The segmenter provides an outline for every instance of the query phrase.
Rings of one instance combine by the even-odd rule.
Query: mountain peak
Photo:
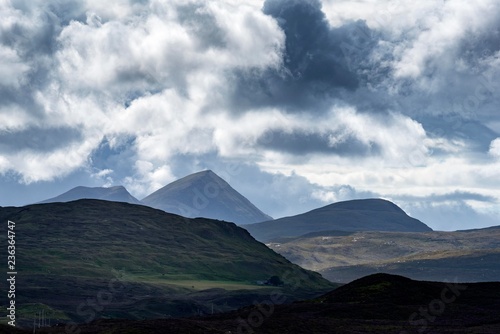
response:
[[[184,177],[167,185],[146,197],[141,201],[146,205],[169,212],[192,218],[197,217],[203,217],[224,220],[234,222],[238,224],[249,224],[273,219],[261,211],[246,198],[233,188],[224,180],[211,170],[204,170]]]
[[[366,199],[352,200],[334,203],[305,213],[294,216],[281,218],[270,222],[264,222],[250,225],[245,227],[257,240],[264,241],[269,241],[275,238],[290,237],[296,237],[313,232],[328,231],[381,231],[404,232],[420,232],[433,231],[429,227],[420,221],[407,215],[404,211],[395,204],[383,199],[372,198]]]
[[[369,198],[367,199],[358,199],[339,202],[333,203],[324,207],[319,209],[338,210],[357,210],[355,211],[364,210],[386,212],[400,213],[404,212],[402,209],[392,202],[384,199],[378,198]]]
[[[94,187],[78,186],[58,196],[39,202],[41,204],[45,203],[64,202],[68,202],[77,200],[82,199],[95,199],[111,201],[132,203],[133,204],[141,204],[140,201],[130,194],[124,186],[118,185],[119,186],[105,187]]]

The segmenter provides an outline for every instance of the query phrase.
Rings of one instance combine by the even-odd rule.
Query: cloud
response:
[[[0,131],[0,146],[2,151],[12,153],[19,150],[29,150],[43,152],[55,150],[59,147],[68,145],[73,142],[80,141],[82,137],[78,130],[73,128],[32,128],[34,127],[16,131]]]
[[[424,222],[434,229],[437,230],[452,231],[476,228],[482,228],[499,224],[500,216],[498,212],[497,213],[479,210],[469,203],[478,199],[482,203],[481,195],[471,196],[465,196],[461,200],[458,195],[451,193],[448,199],[446,195],[439,196],[437,199],[417,198],[408,199],[408,201],[400,200],[401,205],[408,213]]]
[[[497,138],[491,142],[489,150],[489,154],[494,157],[496,158],[500,158],[500,138]]]
[[[22,81],[25,80],[25,76],[30,68],[25,64],[24,64],[19,56],[16,51],[12,49],[5,46],[0,46],[0,56],[2,60],[2,64],[0,66],[0,85],[5,86],[11,86],[17,88],[20,86]]]
[[[298,1],[268,0],[264,3],[263,12],[275,19],[285,36],[280,66],[259,71],[251,70],[236,71],[233,75],[232,108],[238,111],[266,107],[279,107],[291,111],[306,111],[319,113],[328,109],[332,101],[345,91],[352,92],[360,86],[360,70],[364,65],[364,57],[377,43],[377,36],[360,20],[349,22],[340,27],[331,27],[322,10],[320,1]],[[360,45],[366,50],[359,53]]]
[[[2,51],[10,65],[9,87],[0,87],[0,93],[9,98],[3,100],[1,120],[5,118],[3,137],[5,149],[17,137],[16,149],[21,150],[17,157],[4,150],[9,164],[3,164],[3,172],[13,168],[26,182],[48,180],[71,172],[85,164],[87,157],[105,137],[111,138],[124,135],[134,136],[136,148],[145,156],[156,163],[178,152],[202,152],[207,149],[181,144],[185,138],[196,136],[199,128],[193,122],[212,104],[217,104],[217,95],[213,91],[224,90],[224,73],[235,68],[255,68],[273,66],[277,62],[282,35],[276,23],[251,4],[236,7],[230,2],[173,2],[166,4],[158,2],[103,6],[91,1],[74,4],[61,2],[56,4],[15,2],[10,6],[5,5],[5,15],[10,18],[2,28]],[[47,156],[35,151],[40,148],[50,150],[53,156],[62,156],[75,149],[82,154],[75,164],[61,163],[59,159],[47,164]],[[199,33],[202,29],[198,18],[211,25],[211,37],[218,35],[219,40]],[[33,128],[44,139],[35,143],[29,138]],[[69,133],[78,133],[74,141],[67,141]],[[43,172],[30,170],[39,166],[46,164]],[[202,136],[199,143],[211,142]],[[168,143],[157,150],[158,142]],[[23,165],[23,159],[28,159],[31,163]],[[13,37],[22,34],[25,40]]]
[[[109,3],[93,0],[45,2],[18,0],[0,3],[0,124],[0,180],[13,189],[12,179],[37,189],[37,184],[88,184],[124,183],[138,198],[176,178],[207,167],[224,172],[226,162],[245,166],[234,182],[273,215],[289,214],[296,209],[309,209],[329,201],[370,196],[389,198],[412,195],[419,204],[427,197],[453,212],[495,213],[498,207],[499,167],[498,122],[500,54],[499,4],[495,1],[382,2],[373,0],[337,1],[327,0],[178,1],[126,1]],[[494,198],[491,202],[457,197],[456,192]],[[274,196],[269,205],[259,188]],[[430,212],[440,213],[427,201]],[[288,193],[280,203],[279,193]]]

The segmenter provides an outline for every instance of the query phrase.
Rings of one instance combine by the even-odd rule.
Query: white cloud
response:
[[[22,176],[22,181],[27,184],[47,180],[51,180],[55,178],[63,178],[73,171],[86,166],[87,158],[95,146],[98,144],[99,140],[90,140],[80,143],[68,146],[62,149],[47,153],[25,150],[6,157],[9,161],[12,168]]]
[[[175,180],[170,168],[170,166],[166,165],[156,166],[151,162],[142,160],[138,160],[135,164],[136,175],[125,177],[124,182],[125,186],[134,194],[141,198],[148,195],[169,183]]]
[[[490,145],[489,152],[490,155],[496,158],[500,158],[500,138],[496,138],[498,139],[493,140]]]
[[[29,69],[28,65],[23,63],[16,51],[10,48],[0,45],[0,58],[2,61],[0,64],[0,85],[8,86],[12,86],[16,88],[20,86],[21,81],[24,81],[26,73]]]
[[[138,159],[147,159],[160,166],[175,153],[203,153],[213,148],[212,141],[213,125],[196,122],[204,118],[205,109],[216,107],[228,83],[226,77],[228,71],[235,68],[261,68],[278,66],[284,37],[276,22],[260,11],[260,3],[255,1],[241,5],[231,1],[222,2],[182,1],[167,2],[153,1],[148,6],[119,4],[103,5],[94,1],[87,1],[81,6],[87,18],[84,22],[73,20],[61,30],[57,38],[58,48],[54,60],[55,64],[43,89],[34,91],[33,98],[41,107],[43,123],[17,106],[2,107],[0,117],[3,128],[17,131],[31,123],[41,127],[60,126],[78,128],[82,133],[82,141],[50,153],[20,152],[15,156],[6,157],[11,163],[6,165],[22,175],[24,182],[47,180],[69,173],[84,164],[88,156],[104,136],[111,137],[124,133],[134,136]],[[16,53],[24,51],[22,45],[16,50],[0,45],[0,54],[5,61],[0,66],[0,84],[19,85],[29,67]],[[202,40],[198,30],[209,27],[194,27],[182,21],[179,13],[188,5],[194,5],[192,15],[207,15],[223,40],[220,45],[210,40]],[[20,18],[26,31],[35,31],[44,23],[37,20],[32,25],[27,14],[3,4],[2,9],[6,16]],[[68,150],[82,155],[70,162],[62,161],[60,157],[67,156]],[[152,172],[151,182],[158,182],[169,173]],[[6,29],[13,25],[6,19],[1,25]],[[44,8],[45,3],[38,2],[31,5]],[[29,15],[36,16],[34,9]],[[223,111],[217,112],[223,117]],[[200,47],[205,42],[206,48]]]
[[[335,26],[340,26],[347,22],[360,19],[366,21],[368,26],[382,36],[372,57],[386,66],[390,66],[392,72],[391,81],[405,79],[415,80],[418,88],[428,92],[450,87],[456,83],[450,81],[461,79],[450,78],[450,73],[476,71],[470,64],[466,64],[464,60],[469,57],[466,42],[473,40],[480,44],[485,35],[495,36],[500,10],[500,3],[494,0],[470,1],[461,0],[453,1],[421,1],[417,2],[362,0],[349,1],[323,0],[323,7],[330,23]],[[478,58],[494,52],[488,44],[479,45]],[[490,58],[491,66],[495,58]]]
[[[21,107],[17,105],[9,105],[5,106],[0,106],[0,131],[8,131],[21,130],[29,126],[32,120],[28,112]]]

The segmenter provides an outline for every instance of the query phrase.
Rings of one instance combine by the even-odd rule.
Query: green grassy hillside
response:
[[[269,294],[269,287],[257,285],[255,281],[268,279],[274,275],[281,277],[285,284],[280,290],[292,299],[321,292],[335,287],[318,274],[300,268],[257,241],[245,230],[232,223],[206,219],[189,219],[144,206],[97,200],[81,200],[73,202],[32,205],[20,208],[12,207],[0,208],[0,220],[6,224],[8,219],[15,222],[18,281],[18,291],[17,300],[20,305],[39,303],[63,312],[70,318],[80,321],[85,321],[100,317],[112,317],[135,318],[188,315],[211,312],[212,308],[222,311],[249,304],[258,296]],[[86,304],[88,299],[98,299],[104,296],[113,300],[104,307],[91,307]],[[6,244],[5,233],[2,238],[2,244]],[[25,314],[28,319],[33,315]]]

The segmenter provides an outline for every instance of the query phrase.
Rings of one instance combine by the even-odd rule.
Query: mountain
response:
[[[325,277],[336,282],[349,282],[370,274],[382,272],[406,276],[415,279],[441,281],[456,278],[461,281],[478,282],[500,280],[500,228],[488,228],[457,232],[442,232],[438,231],[422,232],[361,232],[329,231],[317,232],[294,238],[282,238],[267,245],[291,261],[307,269],[318,271]]]
[[[81,199],[95,199],[111,201],[131,203],[132,204],[141,204],[141,202],[130,194],[125,187],[121,186],[107,187],[90,187],[78,186],[56,197],[39,202],[38,204],[50,203],[59,202],[66,202],[73,201]]]
[[[223,220],[236,223],[241,225],[271,220],[272,218],[261,211],[256,207],[247,199],[230,186],[227,182],[210,170],[206,170],[198,173],[192,174],[173,182],[142,199],[142,203],[149,206],[169,212],[192,218],[197,217],[203,217]]]
[[[338,286],[322,278],[319,274],[302,269],[256,240],[245,230],[232,223],[202,218],[190,219],[145,206],[97,200],[80,200],[71,202],[29,205],[24,207],[0,207],[0,221],[15,222],[16,269],[19,273],[16,283],[19,288],[16,292],[17,315],[29,325],[35,312],[44,309],[54,322],[67,321],[85,322],[104,317],[133,319],[172,316],[181,316],[209,313],[211,309],[221,312],[244,306],[277,291],[290,301],[324,292]],[[266,281],[276,275],[285,283],[282,287],[272,287],[256,283]],[[1,236],[2,245],[7,245],[7,232]],[[97,305],[86,304],[89,300]]]
[[[395,204],[389,201],[380,199],[363,199],[335,203],[308,212],[303,214],[245,226],[246,229],[258,240],[267,242],[275,238],[290,237],[294,237],[313,232],[333,230],[346,231],[386,231],[409,232],[420,232],[431,231],[433,230],[420,221],[409,216]]]
[[[500,282],[470,283],[417,281],[396,275],[379,274],[367,276],[341,287],[317,298],[289,304],[275,303],[258,303],[235,311],[206,316],[180,319],[159,319],[126,321],[104,319],[79,326],[80,334],[129,333],[147,333],[152,334],[175,333],[207,334],[226,333],[239,333],[280,334],[284,333],[305,334],[313,333],[318,334],[340,333],[344,334],[363,333],[385,334],[390,333],[432,333],[457,334],[474,333],[493,334],[500,333]],[[63,328],[54,327],[50,329],[39,329],[36,333],[66,333]]]

